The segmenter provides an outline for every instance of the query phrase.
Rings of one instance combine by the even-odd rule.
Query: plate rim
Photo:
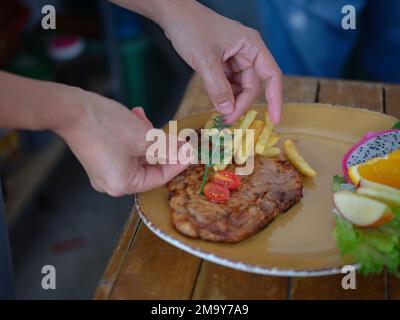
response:
[[[145,225],[156,235],[163,240],[177,248],[180,249],[197,257],[226,267],[242,271],[252,273],[268,276],[293,277],[311,277],[332,275],[341,274],[343,266],[336,268],[308,269],[293,269],[271,268],[253,264],[249,264],[225,258],[222,258],[216,255],[191,246],[166,233],[154,225],[147,217],[141,209],[139,203],[138,194],[134,194],[135,207]],[[348,264],[356,269],[360,267],[356,264]]]
[[[246,272],[269,276],[292,277],[309,277],[324,276],[342,274],[342,269],[345,265],[339,267],[315,269],[295,269],[271,268],[254,264],[250,264],[221,257],[212,253],[206,252],[198,248],[196,248],[181,241],[163,231],[154,225],[142,210],[140,206],[139,195],[140,194],[136,193],[132,196],[134,197],[135,207],[145,225],[156,235],[163,240],[172,245],[199,258],[230,268]],[[324,108],[353,109],[354,111],[371,113],[390,118],[394,120],[399,120],[395,117],[381,112],[366,109],[349,106],[321,103],[293,102],[283,104],[288,106],[311,105]],[[212,112],[212,109],[186,115],[183,117],[176,120],[182,120],[186,118],[195,116],[199,114]],[[265,104],[257,103],[252,105],[253,108],[265,107]],[[358,270],[360,266],[357,264],[347,264]]]
[[[351,109],[355,111],[376,114],[380,116],[384,116],[392,119],[395,121],[399,121],[400,119],[394,116],[380,111],[372,110],[360,107],[348,106],[340,104],[323,103],[317,102],[287,102],[283,103],[284,108],[289,107],[303,106],[307,105],[319,107],[328,108],[347,109],[345,110]],[[196,111],[192,112],[173,120],[181,121],[186,118],[195,116],[200,114],[205,113],[213,112],[213,109],[208,109],[206,110],[200,110],[200,112]],[[263,108],[268,105],[265,103],[253,103],[251,108]]]

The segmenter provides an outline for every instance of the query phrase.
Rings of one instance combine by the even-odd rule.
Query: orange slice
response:
[[[371,181],[397,188],[400,188],[400,149],[382,158],[375,158],[368,161],[349,168],[349,175],[352,182],[356,185],[358,185],[361,179],[365,179]]]
[[[392,152],[388,154],[385,158],[388,159],[400,159],[400,149],[397,150]]]

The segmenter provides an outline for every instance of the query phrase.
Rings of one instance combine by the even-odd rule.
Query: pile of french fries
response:
[[[280,155],[280,148],[276,147],[276,145],[279,140],[279,136],[277,133],[273,132],[274,126],[270,119],[266,111],[264,115],[264,120],[256,119],[258,111],[254,110],[250,110],[234,123],[231,125],[231,129],[242,129],[242,135],[236,133],[233,137],[232,144],[232,150],[235,152],[237,163],[243,163],[254,153],[266,157],[275,157]],[[213,119],[217,114],[213,113],[205,125],[205,129],[212,129]],[[225,169],[228,164],[217,164],[213,166],[214,170],[217,171]],[[254,133],[254,138],[251,139],[245,135],[246,129],[252,129]]]
[[[231,147],[236,157],[236,162],[240,164],[244,163],[250,156],[254,154],[265,157],[276,157],[280,155],[281,151],[277,144],[280,138],[279,134],[274,131],[274,125],[270,120],[268,112],[264,112],[264,120],[256,119],[258,111],[254,110],[249,110],[248,112],[231,125],[231,129],[228,133],[232,134],[234,129],[242,129],[240,134],[234,134]],[[292,140],[286,140],[283,144],[286,156],[299,172],[308,177],[315,177],[316,173],[298,152]],[[212,129],[213,124],[213,120],[217,113],[213,113],[205,125],[205,129]],[[222,163],[213,166],[214,171],[224,170],[229,164]],[[246,129],[252,129],[254,133],[254,137],[252,138],[246,137]]]

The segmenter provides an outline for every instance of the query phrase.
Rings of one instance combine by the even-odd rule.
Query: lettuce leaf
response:
[[[360,265],[360,272],[365,275],[381,273],[385,267],[390,272],[400,277],[400,209],[392,209],[395,215],[394,219],[388,223],[376,228],[358,228],[354,226],[349,222],[340,216],[336,217],[336,225],[333,231],[333,235],[336,240],[339,249],[342,256],[350,255],[356,263]],[[344,189],[349,190],[345,178],[335,174],[333,178],[332,188],[334,193]]]
[[[333,235],[336,240],[338,248],[343,256],[350,255],[360,266],[360,272],[365,275],[381,273],[386,266],[388,271],[400,277],[400,210],[395,212],[395,218],[390,222],[380,227],[369,229],[361,229],[354,226],[342,217],[337,217],[335,229],[333,231]]]
[[[333,176],[332,188],[334,193],[340,191],[340,185],[346,183],[346,179],[345,178],[338,175],[334,175],[336,176]]]
[[[334,193],[343,190],[347,190],[353,192],[355,191],[356,187],[352,184],[346,182],[346,178],[338,175],[334,175],[336,176],[333,176],[332,188]]]

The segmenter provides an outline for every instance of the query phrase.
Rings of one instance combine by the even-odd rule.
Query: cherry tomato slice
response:
[[[227,170],[221,170],[223,171],[218,171],[214,176],[214,182],[220,185],[222,185],[226,187],[231,190],[237,189],[239,187],[240,183],[240,178],[232,172]]]
[[[226,201],[229,200],[230,196],[230,190],[223,186],[212,182],[205,184],[204,190],[204,194],[208,200],[213,201],[211,202],[221,203]]]

